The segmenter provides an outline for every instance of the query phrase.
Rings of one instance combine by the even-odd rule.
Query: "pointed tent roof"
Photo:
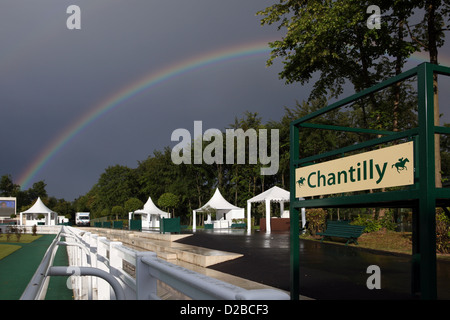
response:
[[[139,209],[133,212],[136,213],[146,213],[151,214],[168,215],[168,213],[161,210],[154,204],[150,196],[147,201],[144,205],[143,209]]]
[[[210,200],[204,205],[200,208],[195,211],[200,211],[204,209],[208,206],[213,208],[216,209],[243,209],[233,205],[226,200],[224,198],[221,194],[218,188],[216,188],[216,190],[214,194]]]
[[[46,206],[45,205],[40,198],[39,196],[38,198],[34,205],[27,210],[21,213],[56,213],[52,210],[51,210]]]
[[[251,202],[263,202],[268,199],[268,200],[278,202],[289,202],[290,200],[290,192],[276,186],[273,187],[252,198],[246,201]]]

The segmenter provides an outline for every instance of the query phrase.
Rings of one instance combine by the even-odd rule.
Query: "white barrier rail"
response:
[[[45,275],[49,267],[52,265],[57,246],[56,244],[59,240],[59,232],[57,236],[47,250],[42,261],[41,262],[31,280],[21,296],[20,300],[37,300],[44,299],[47,289],[48,281],[49,279]]]
[[[248,290],[195,272],[158,258],[154,252],[142,252],[123,246],[121,242],[111,241],[92,233],[69,227],[63,227],[61,231],[48,251],[49,257],[45,257],[38,270],[43,276],[39,280],[34,279],[34,285],[30,283],[29,287],[36,287],[36,284],[46,283],[48,276],[71,275],[71,284],[75,299],[98,300],[120,299],[135,300],[156,300],[161,298],[158,294],[158,282],[163,283],[176,291],[194,300],[200,299],[243,300],[289,300],[289,295],[282,291],[274,289],[264,289]],[[58,245],[62,245],[67,248],[69,263],[68,267],[55,267],[51,266],[55,250]],[[46,294],[35,295],[37,290],[28,288],[22,297],[26,299],[42,299]],[[39,292],[45,292],[47,288],[43,287]],[[65,237],[65,241],[60,241],[60,237]]]

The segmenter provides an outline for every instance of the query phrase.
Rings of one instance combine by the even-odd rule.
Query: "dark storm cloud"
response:
[[[144,76],[184,60],[210,52],[240,45],[279,38],[281,34],[275,28],[261,27],[256,12],[272,4],[269,0],[37,0],[2,0],[0,8],[0,100],[2,119],[0,130],[3,149],[8,150],[0,158],[0,175],[9,174],[16,180],[50,143],[63,134],[67,128],[106,98]],[[281,65],[265,68],[268,54],[215,65],[182,75],[139,94],[103,116],[83,130],[55,154],[29,183],[45,180],[50,195],[70,200],[87,192],[107,166],[120,164],[132,167],[152,153],[172,144],[170,138],[172,131],[178,128],[185,128],[193,132],[193,120],[203,120],[203,130],[210,128],[223,129],[246,111],[257,112],[263,117],[263,121],[279,120],[284,112],[284,106],[293,107],[295,102],[308,98],[310,86],[286,85],[278,77]],[[78,5],[81,9],[81,30],[67,30],[66,23],[68,16],[66,10],[69,5]]]
[[[0,159],[1,174],[11,174],[15,180],[54,139],[61,135],[68,127],[110,95],[140,78],[164,67],[205,53],[251,42],[274,39],[276,34],[274,29],[260,27],[256,12],[268,5],[271,1],[213,1],[209,0],[169,1],[115,1],[111,0],[59,1],[7,1],[2,2],[0,14],[0,37],[2,44],[0,59],[0,103],[8,118],[0,129],[9,156]],[[121,106],[106,114],[82,131],[47,162],[30,183],[44,179],[50,195],[71,199],[87,192],[108,165],[121,164],[133,167],[153,152],[171,144],[170,137],[172,130],[182,127],[192,131],[193,120],[203,120],[206,126],[222,129],[248,110],[261,113],[265,120],[279,119],[284,105],[293,105],[300,94],[292,88],[287,88],[277,79],[277,70],[265,68],[266,55],[210,67],[179,77],[132,98]],[[67,30],[66,25],[66,8],[73,4],[81,7],[81,30]]]

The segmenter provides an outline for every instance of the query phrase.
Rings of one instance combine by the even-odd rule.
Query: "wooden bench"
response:
[[[357,239],[361,236],[363,232],[365,227],[364,226],[350,225],[348,222],[334,221],[327,222],[327,229],[323,232],[318,232],[317,234],[322,236],[321,242],[328,237],[336,237],[348,239],[346,245],[349,243],[353,243],[358,244]]]

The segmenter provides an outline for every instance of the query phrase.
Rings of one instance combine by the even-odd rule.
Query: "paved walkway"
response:
[[[50,245],[55,237],[55,235],[44,235],[30,243],[21,243],[13,242],[4,244],[20,245],[21,248],[1,260],[0,261],[0,300],[18,300],[31,279]],[[53,277],[50,281],[47,293],[47,299],[56,300],[68,300],[72,299],[72,292],[66,287],[65,282],[68,277]],[[67,265],[67,256],[65,248],[59,248],[55,256],[54,265]]]
[[[364,299],[369,300],[383,299],[410,300],[411,266],[410,257],[406,255],[385,254],[351,246],[347,246],[300,240],[300,294],[314,299],[323,300],[331,299],[344,300]],[[211,266],[210,268],[284,290],[290,291],[289,233],[277,233],[267,234],[258,232],[248,235],[244,231],[230,230],[224,232],[212,231],[197,231],[193,236],[184,238],[178,241],[182,243],[243,254],[243,257]],[[450,299],[450,261],[438,261],[438,299],[446,300]],[[381,270],[381,290],[369,290],[366,285],[367,278],[371,275],[366,273],[368,266],[373,264],[379,266]]]

